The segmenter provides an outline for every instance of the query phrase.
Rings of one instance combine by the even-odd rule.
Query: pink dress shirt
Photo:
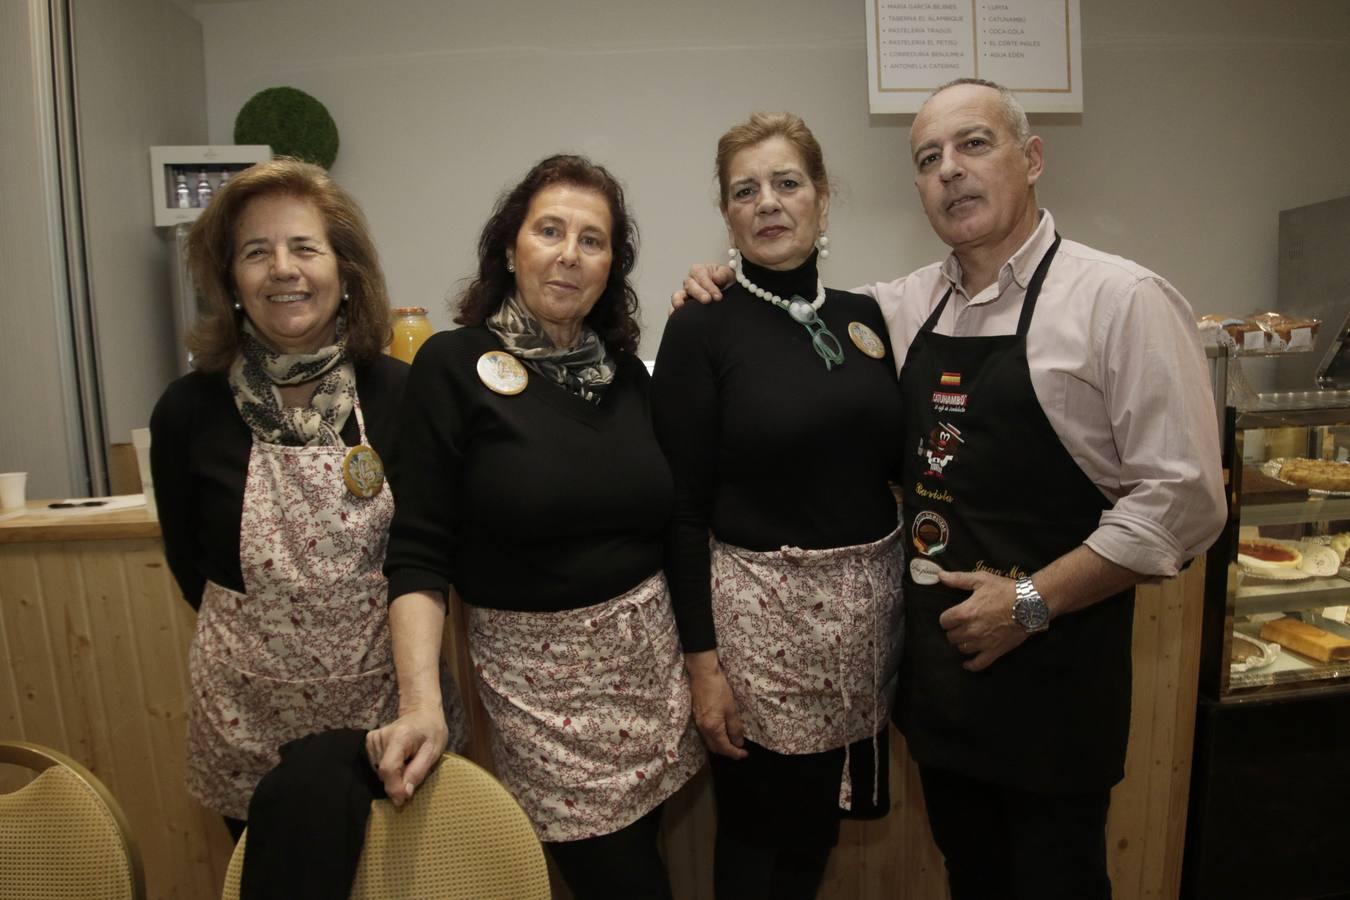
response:
[[[1053,429],[1082,470],[1113,504],[1085,543],[1104,558],[1145,576],[1173,576],[1185,561],[1205,551],[1221,531],[1226,515],[1219,436],[1210,384],[1191,306],[1166,280],[1135,263],[1065,239],[1049,269],[1027,339],[1027,354],[1034,391]],[[897,280],[856,289],[875,298],[884,312],[899,372],[911,342],[949,287],[953,293],[934,331],[959,337],[1014,334],[1030,277],[1055,238],[1054,218],[1043,209],[1037,229],[1000,271],[997,281],[971,298],[961,288],[961,268],[954,255]]]

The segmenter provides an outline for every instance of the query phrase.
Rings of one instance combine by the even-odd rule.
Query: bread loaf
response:
[[[1350,639],[1341,637],[1328,631],[1293,618],[1286,617],[1263,624],[1260,634],[1261,639],[1273,641],[1285,648],[1324,663],[1350,661]]]

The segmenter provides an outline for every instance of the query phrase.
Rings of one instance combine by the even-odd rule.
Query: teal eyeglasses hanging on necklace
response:
[[[844,362],[841,343],[820,318],[817,312],[826,300],[826,293],[823,283],[818,276],[816,298],[812,303],[795,294],[788,300],[755,285],[743,273],[739,251],[731,249],[732,263],[737,281],[750,293],[786,311],[791,317],[805,328],[812,337],[812,346],[818,356],[823,360],[828,371]]]

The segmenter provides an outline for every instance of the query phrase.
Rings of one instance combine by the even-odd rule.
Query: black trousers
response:
[[[234,842],[238,842],[247,825],[246,820],[238,819],[227,816],[221,816]]]
[[[833,846],[827,845],[786,848],[774,848],[744,842],[736,833],[719,827],[715,844],[714,869],[714,895],[717,900],[814,900],[817,896]]]
[[[615,832],[575,841],[544,843],[575,900],[668,900],[672,897],[667,870],[658,850],[661,810],[659,806],[637,821]]]
[[[945,858],[952,900],[1110,900],[1111,888],[1106,865],[1106,821],[1110,795],[1109,789],[1082,793],[1043,793],[1006,788],[930,766],[919,766],[930,825],[937,845]]]
[[[810,900],[817,895],[833,847],[838,843],[840,818],[877,819],[889,811],[888,733],[886,728],[878,733],[875,757],[871,737],[851,743],[847,754],[853,797],[851,813],[839,809],[840,778],[846,757],[844,747],[813,754],[781,754],[747,740],[743,744],[749,756],[741,761],[709,754],[718,819],[714,861],[714,883],[716,900]]]

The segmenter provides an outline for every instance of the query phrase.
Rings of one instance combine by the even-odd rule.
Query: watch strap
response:
[[[1039,633],[1049,629],[1049,606],[1034,585],[1030,576],[1017,579],[1014,584],[1015,590],[1015,598],[1013,606],[1013,617],[1015,622],[1030,634]]]

